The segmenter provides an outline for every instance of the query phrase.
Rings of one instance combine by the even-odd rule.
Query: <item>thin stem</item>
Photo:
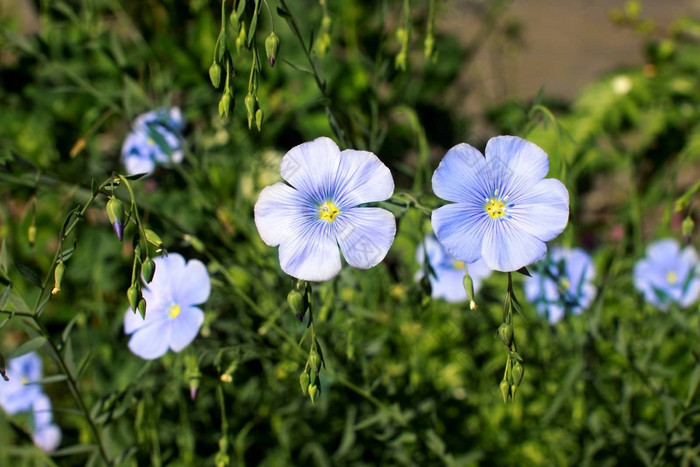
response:
[[[271,23],[271,29],[273,33],[275,29],[274,24],[274,17],[273,15],[270,7],[267,0],[263,0],[263,2],[265,5],[268,11],[270,17]]]

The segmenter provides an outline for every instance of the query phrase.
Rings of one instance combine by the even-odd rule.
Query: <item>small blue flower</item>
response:
[[[41,386],[34,383],[42,379],[43,373],[43,367],[41,359],[36,352],[31,352],[19,357],[9,360],[6,372],[9,380],[0,385],[0,406],[10,415],[14,415],[20,412],[25,412],[30,410],[36,399],[42,395]]]
[[[185,124],[179,108],[175,107],[168,111],[161,109],[142,114],[135,119],[132,130],[124,141],[122,148],[122,160],[129,174],[144,173],[151,173],[155,168],[156,164],[167,165],[171,163],[180,163],[184,156],[182,148],[182,138],[180,133]]]
[[[279,182],[263,189],[255,206],[255,222],[261,237],[268,246],[279,246],[279,257],[282,270],[295,278],[311,281],[326,281],[337,275],[342,267],[338,245],[349,265],[361,269],[372,268],[384,258],[393,242],[396,231],[395,217],[387,210],[375,207],[360,207],[361,204],[385,200],[393,194],[394,184],[390,171],[374,154],[365,151],[347,150],[341,152],[336,144],[329,138],[322,137],[292,148],[284,157],[281,164],[281,175],[290,185]]]
[[[563,184],[555,179],[544,179],[550,169],[548,155],[534,144],[514,136],[499,136],[488,140],[484,157],[478,150],[465,143],[450,148],[432,177],[433,190],[438,197],[454,202],[432,211],[432,226],[439,240],[453,256],[466,263],[472,263],[481,258],[489,269],[500,271],[514,271],[540,260],[546,253],[546,242],[560,234],[567,224],[569,212],[569,195]]]
[[[209,275],[204,264],[197,260],[190,260],[187,264],[181,254],[171,253],[166,257],[156,258],[154,262],[156,266],[153,280],[142,292],[147,304],[146,318],[144,319],[130,308],[126,312],[124,324],[125,333],[132,335],[128,345],[133,353],[144,359],[155,359],[165,354],[170,348],[177,353],[191,343],[198,333],[204,319],[204,312],[195,305],[203,304],[209,298],[211,287]]]
[[[536,306],[538,312],[548,317],[551,323],[556,323],[561,319],[566,311],[579,314],[591,304],[596,294],[596,287],[591,283],[595,275],[595,269],[591,257],[583,250],[578,248],[570,249],[556,246],[552,248],[544,260],[538,263],[531,272],[531,277],[526,277],[524,285],[526,298]]]
[[[429,262],[436,276],[429,275],[432,290],[431,297],[440,298],[452,303],[464,301],[468,298],[463,283],[465,272],[465,263],[456,259],[438,242],[434,235],[426,235],[424,243],[420,243],[416,251],[416,261],[423,267],[426,254]],[[480,288],[481,282],[489,276],[492,271],[486,267],[482,260],[468,265],[468,272],[472,279],[475,293]],[[422,270],[416,274],[416,279],[420,280],[423,276]]]
[[[646,251],[646,257],[638,261],[634,268],[634,285],[643,295],[646,301],[664,311],[668,309],[671,304],[677,304],[685,308],[696,302],[700,293],[700,268],[696,251],[692,246],[688,246],[681,250],[677,241],[670,239],[664,239],[651,244]]]
[[[53,416],[52,411],[52,406],[49,398],[42,393],[34,402],[32,406],[33,418],[33,422],[34,426],[32,435],[34,443],[46,452],[54,452],[59,445],[62,437],[60,428],[56,424],[52,423]]]

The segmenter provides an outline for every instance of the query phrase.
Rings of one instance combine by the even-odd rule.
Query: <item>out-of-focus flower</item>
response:
[[[42,361],[36,352],[31,352],[19,357],[9,360],[6,372],[10,380],[0,385],[0,406],[10,415],[14,415],[20,412],[25,412],[30,410],[36,399],[42,396],[41,386],[34,383],[42,379],[43,373]]]
[[[442,199],[455,202],[436,209],[432,215],[432,225],[438,239],[453,256],[466,263],[472,263],[481,258],[489,269],[501,271],[515,271],[544,257],[547,248],[545,242],[551,240],[561,233],[567,224],[569,212],[569,195],[563,184],[555,179],[545,179],[549,169],[548,155],[534,144],[514,136],[499,136],[488,140],[484,157],[478,150],[464,143],[450,149],[433,175],[432,182],[434,193]]]
[[[578,314],[590,306],[596,294],[596,289],[592,282],[595,275],[595,269],[591,257],[581,248],[569,249],[556,246],[552,248],[544,260],[536,264],[531,273],[531,277],[526,277],[524,284],[526,298],[536,306],[538,312],[547,316],[551,323],[555,323],[561,319],[566,311]]]
[[[42,391],[40,384],[36,384],[43,378],[43,368],[41,359],[36,352],[31,352],[13,359],[8,362],[7,374],[9,381],[0,385],[0,405],[10,416],[18,413],[31,411],[33,416],[32,421],[32,436],[36,445],[46,452],[53,452],[61,442],[61,429],[52,422],[53,417],[51,401]]]
[[[130,308],[126,312],[124,326],[125,333],[131,335],[128,346],[133,353],[144,359],[155,359],[165,354],[169,349],[178,352],[191,343],[198,333],[204,319],[204,313],[197,305],[203,304],[209,298],[211,287],[209,275],[204,264],[198,260],[191,260],[186,263],[184,258],[176,253],[171,253],[166,257],[156,258],[154,261],[156,266],[153,280],[142,292],[147,304],[147,310],[145,320]]]
[[[167,165],[171,163],[180,163],[184,156],[182,148],[183,143],[180,133],[184,126],[184,122],[180,108],[174,107],[169,110],[161,109],[142,114],[136,118],[132,126],[132,130],[124,141],[122,148],[122,160],[129,174],[144,173],[151,173],[157,165]]]
[[[42,393],[34,402],[32,406],[34,428],[32,436],[34,443],[46,452],[53,452],[59,446],[62,436],[60,428],[52,422],[53,420],[52,406],[49,398]]]
[[[467,300],[467,294],[463,284],[465,273],[465,263],[455,258],[441,245],[433,235],[427,235],[424,242],[419,245],[416,251],[416,261],[423,267],[426,255],[436,276],[429,275],[432,292],[432,297],[444,299],[449,302],[459,302]],[[474,263],[468,265],[468,272],[472,279],[475,292],[480,288],[481,282],[489,276],[492,271],[486,267],[483,261],[479,260]],[[424,276],[422,270],[415,275],[418,280]]]
[[[696,302],[700,293],[700,270],[697,253],[693,246],[688,246],[681,250],[678,242],[672,239],[664,239],[651,244],[646,251],[646,257],[638,261],[634,268],[634,285],[643,295],[646,301],[665,311],[672,304],[677,304],[683,307],[687,307]]]
[[[341,152],[336,144],[329,138],[322,137],[292,148],[284,157],[281,164],[281,175],[290,185],[279,182],[263,189],[255,206],[255,220],[261,239],[270,246],[279,246],[280,263],[284,272],[296,278],[311,281],[326,281],[337,275],[342,267],[338,246],[349,264],[356,268],[367,269],[376,265],[384,258],[394,240],[396,225],[393,214],[384,209],[373,207],[360,207],[361,204],[385,200],[393,194],[394,184],[390,171],[374,154],[365,151],[347,150]]]

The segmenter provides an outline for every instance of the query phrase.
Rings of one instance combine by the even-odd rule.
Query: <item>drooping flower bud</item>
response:
[[[309,388],[309,376],[307,372],[303,371],[300,376],[300,383],[302,390],[303,394],[306,395]]]
[[[109,220],[120,242],[123,240],[123,236],[125,216],[125,212],[123,204],[119,199],[113,196],[109,200],[107,203],[106,208]]]
[[[145,229],[144,231],[146,240],[158,248],[163,248],[164,245],[159,235],[150,229]]]
[[[308,389],[308,393],[312,403],[313,404],[315,405],[315,401],[318,390],[318,387],[314,384],[310,385]]]
[[[512,325],[506,323],[502,323],[498,329],[498,334],[501,339],[506,346],[510,348],[513,338],[514,331]]]
[[[321,364],[321,361],[318,354],[315,350],[312,349],[308,360],[310,367],[315,370],[316,373],[319,373]]]
[[[244,103],[246,109],[248,120],[248,126],[251,130],[255,112],[255,97],[250,93],[248,93],[245,98]]]
[[[137,283],[133,283],[129,288],[127,292],[127,298],[132,311],[136,312],[138,308],[139,301],[141,298],[141,294],[140,287]]]
[[[303,298],[300,293],[296,290],[292,289],[288,294],[287,299],[288,304],[293,312],[297,317],[301,316],[303,320],[303,316],[305,311],[303,304]]]
[[[519,361],[518,362],[517,360],[512,369],[512,373],[515,386],[519,386],[523,378],[524,374],[524,368]]]
[[[59,261],[54,271],[54,287],[51,292],[52,295],[56,295],[61,289],[61,284],[64,273],[65,267],[63,261],[59,260]]]
[[[35,224],[33,220],[31,224],[28,228],[27,234],[28,242],[31,247],[33,247],[36,241],[37,231],[37,229]]]
[[[503,397],[504,402],[508,402],[507,401],[510,391],[510,385],[505,379],[501,381],[500,386],[501,393]]]
[[[274,67],[275,62],[279,51],[280,43],[279,37],[272,31],[265,41],[265,47],[266,53],[270,67]]]
[[[155,267],[156,269],[155,262],[148,256],[144,262],[143,261],[142,268],[142,274],[144,279],[146,283],[150,283],[153,279],[155,272]]]
[[[214,87],[218,89],[221,82],[222,68],[215,60],[211,65],[209,69],[209,75],[211,82]]]
[[[691,238],[692,233],[694,228],[694,221],[689,214],[682,222],[681,228],[683,237],[686,244],[690,244]]]
[[[145,299],[141,298],[138,303],[138,310],[142,318],[145,319],[146,315],[146,303]]]
[[[261,131],[261,127],[263,122],[264,115],[262,109],[258,108],[256,111],[255,116],[256,128],[257,126],[258,131]]]
[[[474,289],[473,280],[467,270],[463,280],[463,285],[468,297],[470,310],[474,310],[478,307],[474,299]]]

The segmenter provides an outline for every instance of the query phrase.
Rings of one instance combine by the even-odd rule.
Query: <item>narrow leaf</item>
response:
[[[47,342],[46,338],[42,336],[38,336],[26,342],[19,347],[11,354],[11,358],[15,358],[26,354],[36,350],[42,347]]]

